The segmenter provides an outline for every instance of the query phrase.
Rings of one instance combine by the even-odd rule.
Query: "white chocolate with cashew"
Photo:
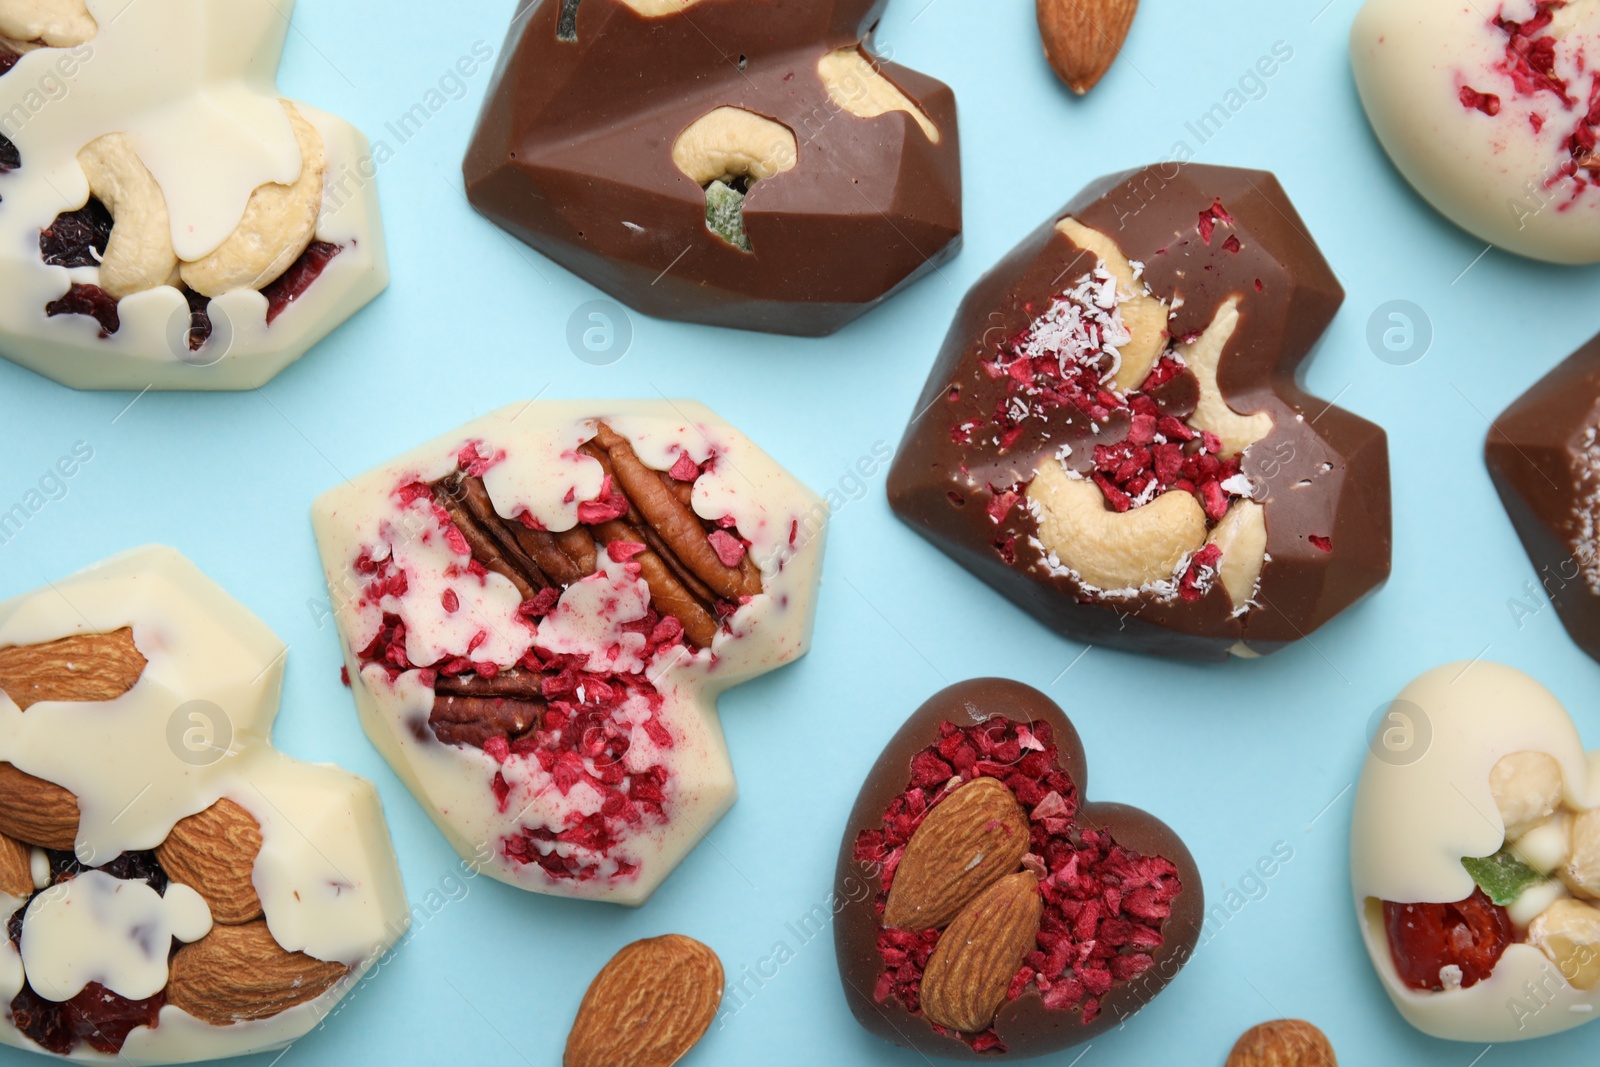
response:
[[[895,112],[904,112],[914,120],[932,143],[937,144],[942,140],[940,132],[931,119],[877,69],[862,52],[860,46],[849,46],[825,54],[818,62],[818,73],[833,102],[852,115],[863,118],[871,118]]]
[[[170,223],[163,192],[137,154],[130,137],[121,133],[103,135],[79,152],[78,158],[88,182],[90,194],[102,202],[115,222],[99,270],[99,285],[117,299],[173,283],[179,262],[172,245]]]
[[[77,388],[237,389],[257,387],[295,360],[386,285],[387,268],[376,194],[374,152],[359,132],[335,117],[301,104],[294,108],[320,141],[326,161],[313,236],[343,249],[305,293],[268,327],[265,299],[255,291],[234,290],[212,302],[213,342],[198,354],[181,344],[189,309],[183,294],[167,283],[143,289],[151,275],[137,272],[132,284],[98,267],[46,267],[38,253],[38,235],[61,213],[83,207],[92,190],[78,153],[107,135],[120,135],[163,194],[173,251],[184,262],[204,261],[236,234],[261,190],[300,189],[308,178],[297,129],[271,80],[293,5],[269,0],[86,0],[97,29],[89,40],[72,48],[31,49],[0,82],[0,131],[16,145],[23,165],[0,178],[0,265],[9,283],[0,289],[0,352],[18,363]],[[44,308],[73,285],[104,282],[120,291],[119,330],[102,339],[98,322],[85,315],[44,316]],[[271,241],[249,227],[238,236],[262,242],[256,272],[237,271],[244,281],[256,281],[303,237],[304,223]],[[42,78],[59,78],[68,91],[41,103],[35,90]],[[117,229],[152,230],[158,222],[121,212]]]
[[[1093,482],[1071,475],[1054,459],[1042,463],[1027,492],[1038,519],[1038,540],[1055,565],[1072,573],[1081,583],[1105,596],[1134,596],[1150,587],[1173,581],[1184,562],[1204,545],[1207,531],[1204,512],[1192,494],[1182,491],[1167,492],[1144,506],[1120,514],[1107,508],[1103,494]]]
[[[177,823],[227,796],[258,822],[264,842],[251,876],[272,936],[283,948],[355,967],[351,978],[313,1000],[259,1021],[213,1027],[170,1005],[162,1008],[156,1028],[136,1028],[115,1061],[139,1064],[187,1062],[281,1048],[319,1025],[354,981],[406,931],[410,915],[377,793],[369,782],[331,766],[299,762],[275,750],[269,741],[284,674],[285,648],[270,630],[172,549],[153,547],[127,553],[0,606],[0,647],[23,646],[129,627],[147,666],[132,689],[113,701],[98,703],[41,702],[23,711],[0,690],[0,759],[72,791],[80,805],[77,856],[88,864],[105,864],[124,851],[154,849]],[[81,981],[97,980],[132,998],[166,983],[166,953],[155,951],[163,936],[189,942],[202,936],[212,917],[199,896],[175,884],[159,899],[141,882],[84,875],[35,897],[24,918],[24,951],[20,956],[8,940],[0,949],[0,999],[9,1004],[27,975],[52,985],[44,997],[69,996]],[[0,1042],[35,1049],[5,1014],[0,1016]],[[139,953],[109,938],[117,930],[135,932],[149,947]],[[113,1062],[81,1045],[72,1057],[86,1062]]]
[[[0,36],[27,45],[55,47],[68,47],[82,44],[92,39],[97,30],[96,21],[90,14],[83,0],[7,0],[0,4]]]
[[[722,106],[703,115],[683,131],[675,141],[672,152],[674,163],[681,172],[703,187],[713,181],[731,182],[740,178],[755,180],[770,178],[795,168],[798,158],[798,146],[794,132],[782,124],[741,108]]]
[[[1528,753],[1546,756],[1560,773],[1559,804],[1568,812],[1588,812],[1600,798],[1573,721],[1555,697],[1533,679],[1509,667],[1480,661],[1442,666],[1422,676],[1400,693],[1389,714],[1403,716],[1418,750],[1395,753],[1379,745],[1367,758],[1356,792],[1351,831],[1351,873],[1356,915],[1370,958],[1387,994],[1408,1022],[1425,1033],[1450,1040],[1499,1043],[1550,1035],[1587,1022],[1600,1006],[1600,990],[1567,982],[1560,969],[1566,947],[1587,937],[1587,917],[1556,880],[1526,891],[1511,909],[1514,918],[1538,928],[1537,938],[1510,944],[1488,978],[1469,987],[1433,992],[1412,990],[1399,979],[1389,947],[1381,903],[1451,903],[1471,897],[1476,887],[1461,858],[1491,856],[1507,845],[1521,858],[1523,842],[1508,840],[1500,801],[1516,816],[1542,808],[1550,790],[1550,767]],[[1543,840],[1577,819],[1536,825],[1525,833],[1527,862],[1539,868],[1560,858],[1561,842]]]

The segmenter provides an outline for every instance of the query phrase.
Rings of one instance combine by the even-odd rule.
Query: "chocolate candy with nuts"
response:
[[[1572,639],[1588,654],[1600,661],[1600,337],[1596,337],[1551,371],[1501,414],[1487,435],[1486,460],[1495,487],[1537,573],[1527,588],[1528,615],[1549,598]]]
[[[796,336],[830,334],[955,255],[962,230],[959,146],[954,96],[942,83],[874,56],[865,42],[888,0],[801,0],[776,5],[710,0],[547,0],[516,18],[465,162],[466,189],[472,204],[507,231],[615,297],[650,315]]]
[[[1343,291],[1272,174],[1228,168],[1169,164],[1106,178],[1090,186],[979,281],[963,303],[917,406],[888,480],[891,506],[902,519],[963,565],[1067,638],[1194,660],[1264,655],[1301,639],[1379,587],[1391,569],[1390,493],[1386,437],[1379,427],[1301,390],[1295,378],[1343,300]]]
[[[1593,1021],[1600,996],[1600,752],[1585,752],[1572,718],[1555,696],[1532,678],[1510,667],[1480,660],[1437,667],[1409,684],[1387,708],[1356,787],[1349,856],[1356,919],[1377,976],[1399,1012],[1412,1026],[1433,1037],[1477,1044],[1519,1041],[1558,1033]]]
[[[641,905],[732,804],[737,788],[715,708],[720,691],[798,659],[808,649],[821,564],[823,504],[753,443],[701,405],[690,401],[542,402],[513,404],[323,495],[313,516],[356,702],[365,730],[460,853],[496,879],[536,892]]]
[[[1193,954],[1204,917],[1203,885],[1183,841],[1155,817],[1125,805],[1086,802],[1087,762],[1077,733],[1059,708],[1039,691],[1012,681],[983,679],[958,684],[935,695],[905,723],[876,762],[855,804],[840,849],[834,893],[842,908],[835,925],[836,950],[846,998],[859,1022],[876,1035],[932,1056],[956,1059],[1027,1058],[1063,1050],[1120,1025],[1163,990]]]
[[[30,0],[0,4],[0,114],[9,117],[0,154],[0,352],[17,363],[73,387],[89,389],[245,389],[260,387],[380,292],[388,277],[375,185],[374,154],[362,134],[336,117],[279,97],[271,80],[288,25],[275,0],[148,0],[120,5],[104,0]],[[40,115],[40,86],[58,82],[72,86]]]
[[[336,1004],[409,927],[409,911],[377,794],[369,783],[330,766],[301,763],[276,752],[268,741],[284,670],[285,648],[269,630],[171,549],[146,547],[0,606],[0,897],[10,934],[0,951],[0,1042],[70,1058],[164,1064],[248,1054],[285,1046],[323,1023]]]

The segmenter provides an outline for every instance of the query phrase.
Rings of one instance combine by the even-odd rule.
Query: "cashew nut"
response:
[[[1570,855],[1571,839],[1570,817],[1564,813],[1558,813],[1522,832],[1513,839],[1508,833],[1508,840],[1513,840],[1512,851],[1516,856],[1531,867],[1543,874],[1550,875],[1567,862]]]
[[[929,140],[937,145],[942,139],[937,127],[901,90],[881,74],[861,52],[859,46],[850,46],[827,53],[818,61],[818,73],[834,103],[855,116],[869,119],[892,111],[904,111],[918,123]]]
[[[1549,28],[1549,33],[1558,38],[1562,38],[1573,32],[1595,27],[1596,21],[1600,16],[1600,0],[1570,0],[1567,4],[1554,12]]]
[[[697,4],[702,0],[620,0],[623,4],[642,16],[648,18],[657,18],[678,13]]]
[[[1559,873],[1562,880],[1575,895],[1600,900],[1600,808],[1582,814],[1572,820],[1569,857]]]
[[[1217,372],[1223,352],[1237,330],[1239,298],[1231,297],[1218,310],[1212,322],[1198,339],[1189,344],[1179,346],[1178,351],[1199,382],[1199,400],[1195,411],[1188,421],[1195,428],[1213,433],[1223,441],[1225,455],[1239,454],[1272,431],[1273,421],[1268,414],[1239,415],[1222,398],[1217,379]]]
[[[159,184],[137,154],[131,137],[115,132],[100,137],[82,149],[77,157],[87,180],[91,195],[100,200],[111,214],[114,223],[100,266],[99,286],[116,299],[175,282],[178,260],[172,244],[170,220],[165,198]]]
[[[1490,774],[1490,786],[1505,825],[1508,839],[1515,840],[1524,832],[1554,813],[1561,804],[1564,780],[1562,770],[1555,758],[1543,752],[1524,751],[1507,755],[1497,762]]]
[[[718,180],[731,184],[741,178],[756,180],[768,178],[792,169],[797,163],[798,149],[796,137],[788,127],[741,108],[723,106],[703,115],[680,134],[673,148],[673,160],[679,170],[703,187]]]
[[[1186,557],[1202,548],[1206,535],[1206,515],[1191,493],[1180,491],[1167,492],[1148,504],[1120,514],[1107,509],[1102,493],[1093,482],[1070,477],[1058,462],[1052,459],[1041,465],[1027,492],[1039,509],[1039,542],[1087,585],[1109,593],[1140,589],[1151,582],[1170,581]]]
[[[1223,551],[1218,566],[1218,576],[1238,613],[1245,609],[1255,594],[1266,554],[1267,532],[1264,507],[1251,500],[1238,500],[1228,511],[1210,536],[1209,543],[1215,544]]]
[[[85,43],[97,34],[97,23],[88,11],[85,0],[4,0],[0,5],[0,36],[22,42],[41,42],[48,47],[69,47]]]
[[[1530,925],[1527,939],[1546,954],[1571,986],[1584,992],[1600,987],[1600,909],[1572,899],[1560,899],[1553,904]]]
[[[1136,389],[1143,384],[1166,347],[1168,312],[1166,304],[1149,294],[1141,281],[1135,278],[1132,264],[1109,237],[1069,217],[1061,220],[1056,228],[1076,246],[1097,257],[1117,280],[1120,298],[1118,308],[1124,325],[1132,336],[1132,340],[1120,350],[1121,364],[1114,378],[1115,387],[1120,393]]]
[[[326,158],[322,136],[288,101],[282,101],[302,157],[302,173],[293,185],[265,184],[252,191],[239,225],[219,247],[200,260],[182,265],[182,279],[192,289],[210,298],[243,289],[260,289],[278,278],[299,258],[313,240],[322,205]]]

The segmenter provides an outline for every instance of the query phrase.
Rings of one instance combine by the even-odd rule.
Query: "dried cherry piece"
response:
[[[80,1039],[98,1052],[118,1054],[132,1030],[139,1026],[155,1028],[165,998],[163,994],[136,1001],[120,996],[99,983],[90,982],[80,993],[64,1003],[48,1002],[26,984],[11,1003],[12,1021],[19,1030],[47,1050],[58,1055],[69,1055]]]
[[[19,149],[4,134],[0,134],[0,174],[21,168],[21,157]]]
[[[49,227],[41,231],[39,240],[41,256],[47,265],[73,268],[98,266],[102,259],[114,224],[110,212],[99,200],[91,198],[83,208],[59,214]]]
[[[1460,988],[1468,988],[1489,977],[1513,937],[1513,926],[1506,908],[1495,905],[1480,888],[1470,898],[1454,904],[1400,904],[1384,901],[1385,925],[1396,970],[1406,986],[1421,991],[1438,991],[1444,988],[1440,971],[1450,965],[1461,970]]]
[[[104,338],[116,333],[121,326],[116,300],[98,286],[74,283],[64,296],[46,305],[46,314],[51,317],[67,314],[82,314],[95,318],[101,326],[100,336]]]
[[[158,893],[164,894],[169,882],[168,876],[159,863],[153,851],[136,851],[122,853],[107,863],[93,867],[82,864],[71,851],[60,850],[48,851],[52,884],[68,880],[87,870],[98,870],[120,880],[131,881],[143,880]]]
[[[315,240],[298,259],[278,278],[261,290],[268,300],[266,322],[270,326],[287,307],[305,293],[327,267],[328,263],[342,251],[342,246]]]
[[[187,346],[192,351],[197,351],[203,347],[213,332],[213,324],[209,315],[210,298],[184,286],[182,291],[189,306],[191,321],[187,336]]]
[[[22,57],[4,46],[0,46],[0,76],[7,74]],[[1,136],[0,141],[5,140]],[[0,170],[5,169],[0,166]]]

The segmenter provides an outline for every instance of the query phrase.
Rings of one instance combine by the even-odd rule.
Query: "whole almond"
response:
[[[1258,1025],[1243,1035],[1235,1046],[1227,1061],[1226,1067],[1337,1067],[1335,1053],[1327,1038],[1318,1028],[1307,1022],[1299,1020],[1279,1020]]]
[[[264,919],[237,926],[217,925],[201,940],[181,947],[171,961],[166,995],[168,1003],[211,1025],[220,1026],[272,1017],[296,1005],[315,999],[336,985],[350,971],[344,964],[321,961],[303,953],[287,951],[274,940]]]
[[[206,810],[179,821],[156,851],[156,858],[172,880],[195,889],[208,904],[215,922],[234,926],[262,917],[262,906],[253,883],[253,867],[263,844],[259,825],[249,812],[233,801],[223,797]]]
[[[114,700],[134,687],[148,663],[135,646],[131,627],[104,634],[77,635],[44,644],[0,649],[0,688],[24,711],[37,703],[49,701],[98,702]]]
[[[948,924],[968,902],[997,880],[1017,870],[1029,846],[1028,820],[1012,792],[1000,780],[984,777],[964,783],[936,805],[910,839],[892,881],[883,919],[886,926],[909,930],[933,929]]]
[[[0,894],[26,899],[31,896],[35,888],[32,875],[31,848],[14,839],[0,834]]]
[[[76,797],[68,790],[22,771],[9,763],[0,762],[0,832],[25,844],[56,850],[72,850],[75,846],[80,814]]]
[[[1047,57],[1059,77],[1077,94],[1084,95],[1099,82],[1114,61],[1127,36],[1136,13],[1138,0],[1037,0],[1037,15]]]
[[[941,935],[920,984],[923,1016],[936,1024],[967,1033],[981,1032],[991,1025],[1026,954],[1035,948],[1044,904],[1035,874],[1026,871],[1003,878],[970,903]]]
[[[670,1067],[698,1043],[713,1022],[722,997],[724,974],[719,958],[709,947],[683,935],[668,935],[632,943],[621,950],[598,974],[586,992],[565,1048],[563,1067]]]

